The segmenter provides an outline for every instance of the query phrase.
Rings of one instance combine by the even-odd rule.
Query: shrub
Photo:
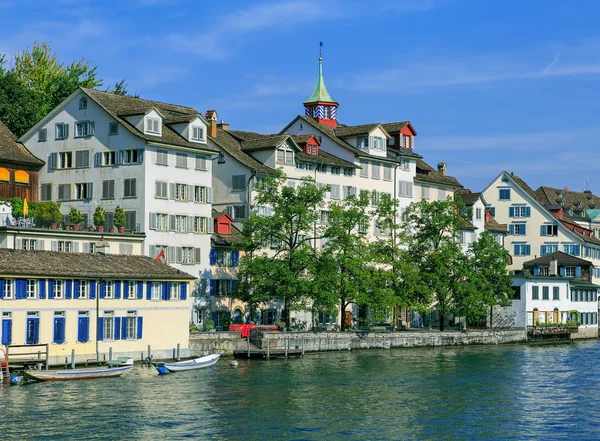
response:
[[[98,205],[95,210],[93,217],[93,221],[95,226],[102,226],[105,224],[106,220],[105,210],[102,206]]]
[[[115,227],[120,228],[124,227],[126,223],[126,217],[124,209],[120,207],[117,207],[114,214],[114,218],[113,223]]]
[[[75,225],[80,224],[84,221],[84,217],[82,213],[75,207],[71,207],[69,214],[69,217],[71,224]]]
[[[204,326],[204,330],[207,331],[211,331],[215,329],[215,326],[213,321],[208,321]]]

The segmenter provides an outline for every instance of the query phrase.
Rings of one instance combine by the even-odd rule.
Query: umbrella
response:
[[[28,215],[28,204],[26,198],[25,198],[23,202],[23,215],[26,216]]]

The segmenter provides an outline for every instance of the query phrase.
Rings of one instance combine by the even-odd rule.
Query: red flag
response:
[[[167,259],[163,248],[161,250],[155,258],[156,261],[166,264],[167,263]]]
[[[569,191],[569,187],[567,186],[562,190],[565,191]]]

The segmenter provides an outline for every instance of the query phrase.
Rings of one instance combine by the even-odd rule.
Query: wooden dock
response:
[[[286,358],[291,357],[304,357],[304,344],[298,345],[294,344],[290,344],[290,339],[286,338],[279,340],[264,339],[261,343],[261,347],[257,346],[250,342],[250,338],[246,338],[246,348],[233,350],[233,358],[255,359]]]

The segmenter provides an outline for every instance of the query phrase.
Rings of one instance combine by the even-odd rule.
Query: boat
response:
[[[189,360],[177,362],[161,362],[153,363],[160,375],[174,372],[192,370],[204,368],[212,366],[217,363],[217,362],[223,353],[222,352]]]
[[[131,369],[133,365],[133,359],[129,358],[123,361],[118,365],[112,365],[96,367],[76,369],[48,370],[40,370],[32,369],[24,371],[25,376],[38,381],[59,381],[72,380],[91,379],[116,377],[122,375]]]

